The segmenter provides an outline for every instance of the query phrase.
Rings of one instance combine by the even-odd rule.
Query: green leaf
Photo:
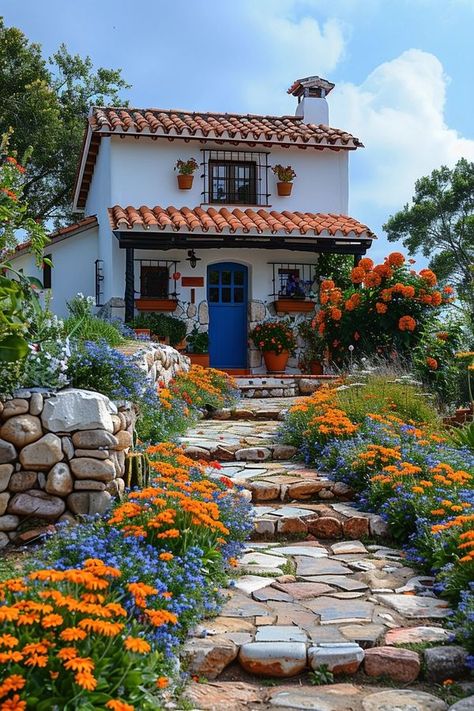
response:
[[[28,352],[28,342],[20,336],[16,335],[10,335],[0,340],[0,362],[13,362],[24,359]]]

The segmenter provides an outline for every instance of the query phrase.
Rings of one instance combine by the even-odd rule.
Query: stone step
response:
[[[235,378],[238,387],[242,398],[256,399],[261,399],[281,397],[292,397],[312,393],[324,382],[335,379],[337,376],[327,375],[318,376],[297,374],[277,375],[264,374]]]
[[[388,528],[385,522],[379,515],[360,511],[348,502],[300,503],[277,504],[269,502],[265,504],[258,504],[254,506],[254,532],[253,537],[263,537],[270,541],[289,536],[305,537],[309,535],[324,540],[371,538],[386,538],[388,534]]]
[[[220,680],[205,684],[194,681],[190,683],[185,692],[186,699],[194,711],[245,711],[252,709],[277,711],[277,709],[325,711],[446,711],[449,707],[443,700],[431,693],[417,689],[397,688],[397,684],[385,689],[366,682],[340,682],[332,684],[316,686],[300,678],[297,684],[280,681],[275,683],[273,688],[258,683],[253,678],[245,681]],[[465,711],[474,708],[474,697],[471,697],[451,707],[452,711]]]

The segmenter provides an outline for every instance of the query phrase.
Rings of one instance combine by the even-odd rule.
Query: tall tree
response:
[[[63,43],[49,60],[43,58],[40,44],[30,42],[17,27],[7,28],[0,17],[0,133],[13,129],[10,146],[20,157],[32,147],[31,156],[27,164],[26,180],[23,193],[35,218],[54,220],[57,225],[70,218],[71,194],[81,147],[86,118],[91,104],[107,104],[126,105],[119,92],[130,87],[121,77],[121,70],[99,68],[95,71],[91,58],[70,54]]]
[[[452,170],[445,166],[416,181],[415,192],[412,202],[390,218],[384,226],[390,241],[401,240],[411,255],[420,252],[430,259],[430,266],[442,281],[449,281],[456,286],[459,295],[468,306],[471,316],[474,312],[474,163],[461,158]]]

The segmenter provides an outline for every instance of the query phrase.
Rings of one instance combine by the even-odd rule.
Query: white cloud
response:
[[[387,215],[402,206],[412,196],[415,180],[443,164],[451,166],[462,156],[474,161],[474,140],[463,137],[455,130],[446,125],[444,110],[449,79],[435,55],[411,48],[392,61],[379,65],[361,85],[340,84],[330,97],[331,109],[331,124],[350,130],[362,139],[366,147],[351,158],[354,166],[351,188],[351,212],[356,215],[369,217],[372,208],[386,211]]]

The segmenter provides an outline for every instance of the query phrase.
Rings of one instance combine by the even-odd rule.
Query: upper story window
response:
[[[256,164],[253,162],[239,162],[210,160],[209,164],[209,190],[211,203],[238,204],[256,204],[257,187],[256,184]]]
[[[265,152],[251,151],[203,150],[203,180],[202,203],[207,204],[218,204],[259,206],[268,206],[269,193],[268,176],[269,167],[268,160],[269,154]]]

